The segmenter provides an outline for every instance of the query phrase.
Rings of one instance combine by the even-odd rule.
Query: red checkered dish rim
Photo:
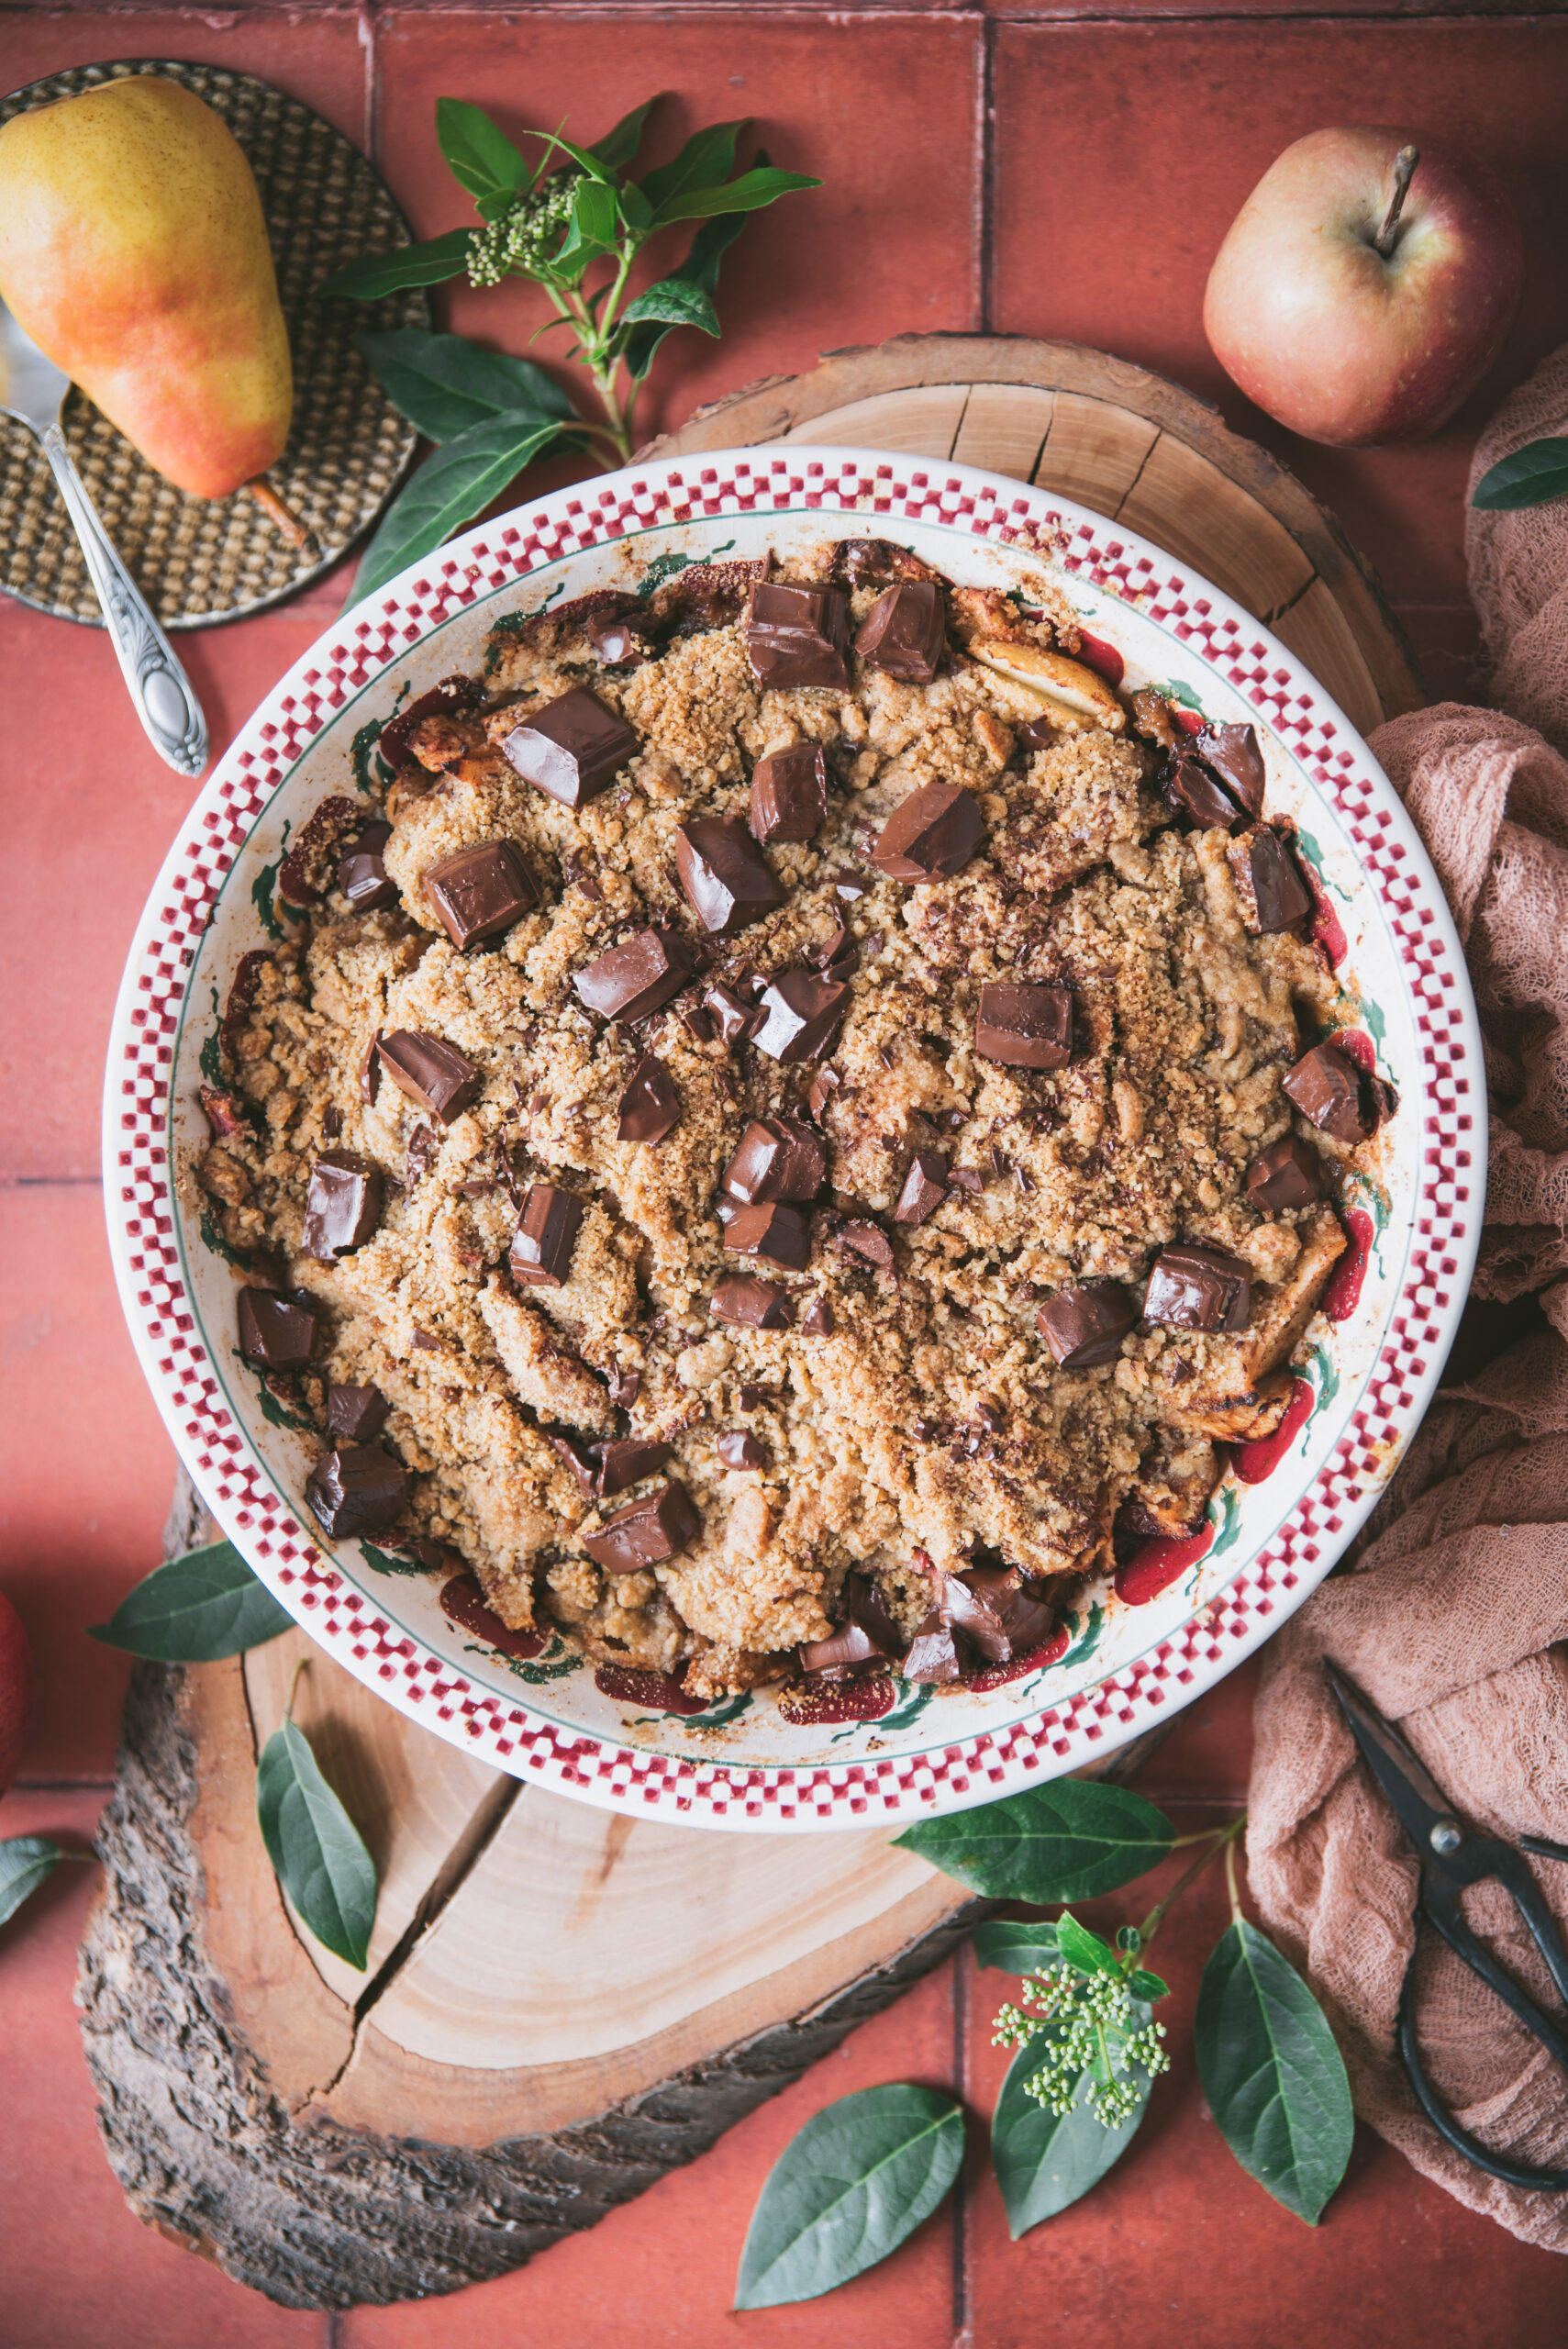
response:
[[[862,1827],[965,1808],[1074,1768],[1132,1737],[1229,1671],[1303,1601],[1365,1518],[1428,1402],[1469,1286],[1485,1195],[1485,1094],[1479,1038],[1462,951],[1435,877],[1405,812],[1351,724],[1294,657],[1239,607],[1143,540],[1070,503],[961,465],[793,445],[638,466],[500,517],[441,550],[333,625],[243,729],[190,811],[143,911],[117,1006],[105,1088],[104,1167],[111,1250],[132,1340],[171,1435],[213,1512],[261,1575],[329,1654],[417,1720],[517,1776],[608,1809],[695,1825],[769,1831]],[[1264,1545],[1175,1631],[1130,1663],[1053,1707],[934,1749],[801,1766],[756,1767],[638,1749],[549,1721],[510,1695],[483,1689],[384,1617],[315,1544],[225,1407],[183,1275],[170,1163],[174,1044],[195,954],[223,882],[271,797],[338,710],[441,621],[545,565],[638,532],[728,516],[795,513],[805,507],[943,527],[1036,559],[1049,547],[1073,578],[1152,618],[1251,705],[1334,807],[1381,905],[1420,1043],[1424,1121],[1419,1183],[1403,1283],[1371,1375],[1332,1453]]]

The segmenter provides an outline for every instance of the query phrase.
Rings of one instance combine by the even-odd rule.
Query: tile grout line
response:
[[[968,2229],[967,2153],[955,2183],[952,2224],[951,2260],[952,2349],[967,2349],[971,2340],[967,2280]],[[968,2030],[969,2024],[968,1943],[962,1944],[955,1956],[951,2001],[954,2086],[962,2109],[968,2105]]]

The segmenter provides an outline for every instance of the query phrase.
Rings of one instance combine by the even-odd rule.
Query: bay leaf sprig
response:
[[[393,504],[361,562],[354,596],[369,594],[488,506],[525,467],[545,453],[590,451],[609,465],[628,462],[634,448],[637,396],[667,335],[683,327],[719,336],[716,301],[720,261],[752,213],[819,181],[775,168],[761,150],[749,168],[735,172],[742,119],[696,130],[671,161],[631,178],[654,98],[633,109],[594,146],[577,146],[559,131],[527,133],[531,161],[478,105],[443,96],[436,106],[436,132],[446,163],[476,208],[476,226],[349,263],[318,289],[323,295],[373,302],[395,291],[466,277],[478,289],[520,276],[541,287],[554,314],[540,333],[562,327],[572,339],[566,354],[587,373],[595,399],[583,413],[541,369],[456,337],[406,329],[357,339],[383,389],[439,451]],[[685,222],[699,223],[684,257],[638,295],[629,281],[647,244]]]
[[[1485,511],[1520,510],[1568,496],[1568,438],[1549,437],[1529,443],[1497,462],[1483,475],[1470,501],[1473,508]]]
[[[292,1718],[300,1675],[308,1660],[302,1658],[295,1667],[283,1720],[262,1751],[257,1772],[257,1809],[263,1841],[282,1888],[307,1928],[322,1944],[358,1970],[365,1970],[378,1894],[377,1871],[363,1839],[320,1769],[307,1738]]]
[[[47,1879],[66,1854],[61,1846],[41,1836],[25,1835],[0,1841],[0,1924],[4,1924]]]
[[[134,1655],[162,1662],[193,1663],[220,1660],[262,1644],[290,1627],[293,1619],[255,1575],[232,1543],[223,1541],[187,1553],[158,1567],[133,1587],[106,1624],[89,1627],[89,1636]]]

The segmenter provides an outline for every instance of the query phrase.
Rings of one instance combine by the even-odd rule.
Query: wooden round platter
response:
[[[775,1842],[629,1820],[517,1782],[415,1724],[292,1631],[242,1659],[195,1667],[138,1666],[125,1716],[117,1788],[99,1831],[106,1872],[80,1961],[83,2029],[108,2157],[137,2213],[277,2301],[315,2309],[424,2297],[503,2272],[685,2163],[951,1951],[984,1908],[877,1830]],[[1176,551],[1276,629],[1309,663],[1362,731],[1424,698],[1412,661],[1370,574],[1299,483],[1177,386],[1078,346],[984,338],[912,337],[829,357],[809,375],[755,385],[703,411],[649,456],[792,437],[974,462],[1060,490]],[[358,1976],[316,1943],[284,1903],[255,1823],[255,1765],[305,1655],[295,1715],[373,1850],[382,1889],[367,1972]],[[217,1535],[183,1478],[168,1535],[169,1555]],[[1126,1777],[1148,1753],[1151,1738],[1120,1750],[1106,1775]]]

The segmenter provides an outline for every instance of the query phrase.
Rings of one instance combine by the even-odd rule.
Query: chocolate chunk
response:
[[[912,1226],[920,1224],[940,1205],[946,1195],[948,1161],[944,1152],[922,1148],[912,1157],[894,1214],[896,1222]]]
[[[890,1240],[877,1224],[867,1219],[854,1219],[843,1224],[834,1237],[834,1246],[841,1251],[854,1253],[882,1270],[892,1270],[895,1261],[894,1250]]]
[[[399,903],[399,889],[387,874],[382,854],[393,829],[389,823],[378,821],[367,826],[347,850],[338,869],[338,885],[358,914],[386,909]]]
[[[828,1048],[848,1007],[851,989],[844,984],[817,974],[800,965],[779,974],[766,987],[760,1001],[764,1019],[751,1039],[758,1050],[782,1063],[796,1063],[813,1059]]]
[[[877,1645],[862,1625],[851,1619],[824,1639],[801,1643],[796,1653],[802,1671],[830,1682],[845,1677],[857,1667],[884,1658],[886,1652]]]
[[[376,745],[379,757],[395,771],[406,767],[413,761],[412,736],[427,718],[439,716],[450,718],[475,708],[484,698],[484,688],[479,681],[459,673],[443,679],[430,691],[416,698],[382,728]]]
[[[596,1563],[612,1575],[633,1573],[680,1555],[699,1531],[701,1520],[684,1487],[672,1480],[621,1511],[596,1535],[585,1536],[584,1545]]]
[[[865,662],[903,682],[924,685],[933,679],[945,643],[946,616],[941,592],[932,581],[917,581],[895,584],[884,593],[862,623],[854,640],[854,650]]]
[[[1264,1148],[1252,1161],[1246,1171],[1245,1188],[1249,1204],[1262,1212],[1275,1213],[1313,1204],[1324,1195],[1322,1159],[1314,1148],[1295,1133],[1287,1133]]]
[[[1251,1270],[1246,1262],[1217,1248],[1180,1244],[1163,1248],[1157,1257],[1147,1287],[1142,1318],[1151,1323],[1207,1332],[1239,1333],[1248,1327],[1251,1305]]]
[[[721,1189],[732,1198],[749,1206],[784,1200],[801,1202],[814,1200],[826,1175],[826,1150],[820,1139],[794,1118],[751,1121],[743,1131],[740,1145],[721,1173]]]
[[[1283,1090],[1309,1122],[1342,1142],[1352,1144],[1366,1139],[1377,1123],[1376,1105],[1367,1098],[1368,1089],[1362,1070],[1346,1053],[1328,1042],[1312,1049],[1282,1079]]]
[[[1017,1567],[973,1569],[959,1576],[943,1577],[942,1607],[957,1631],[990,1663],[1006,1663],[1043,1643],[1053,1626],[1053,1610],[1025,1589]]]
[[[1169,805],[1186,815],[1201,829],[1229,829],[1239,821],[1241,811],[1209,769],[1193,755],[1184,753],[1162,776],[1161,788]]]
[[[903,1645],[897,1628],[874,1585],[865,1576],[852,1570],[845,1575],[840,1594],[843,1620],[839,1628],[826,1640],[801,1644],[799,1657],[803,1669],[830,1678],[840,1678],[855,1666],[877,1659],[892,1659]]]
[[[517,846],[508,840],[492,840],[466,848],[429,867],[423,875],[423,886],[453,945],[460,950],[503,934],[539,902],[539,893]]]
[[[597,1448],[600,1459],[597,1491],[601,1497],[612,1497],[658,1472],[673,1455],[673,1446],[667,1442],[645,1438],[633,1437],[607,1442]]]
[[[1058,729],[1049,718],[1041,717],[1022,725],[1016,729],[1016,745],[1030,752],[1050,749],[1058,737]]]
[[[744,640],[752,674],[762,687],[843,686],[850,683],[846,654],[849,628],[849,600],[841,589],[760,581],[751,589],[743,623]]]
[[[378,1040],[376,1049],[381,1064],[406,1096],[445,1124],[471,1104],[483,1087],[483,1073],[451,1044],[423,1031],[399,1030]]]
[[[945,784],[933,784],[914,791],[889,817],[871,852],[871,861],[890,877],[912,883],[954,874],[965,866],[988,838],[979,804],[966,788]]]
[[[320,1323],[320,1308],[308,1297],[285,1296],[272,1290],[247,1287],[239,1289],[238,1302],[239,1353],[247,1362],[261,1367],[282,1368],[299,1366],[310,1360]]]
[[[1226,852],[1241,901],[1247,930],[1259,936],[1277,933],[1290,928],[1313,912],[1313,901],[1287,845],[1273,829],[1259,825],[1247,829],[1230,842]]]
[[[342,1113],[335,1103],[328,1103],[322,1112],[322,1130],[324,1138],[329,1141],[335,1141],[340,1136],[342,1129]]]
[[[510,1246],[508,1264],[513,1278],[526,1286],[559,1287],[567,1280],[584,1210],[581,1198],[553,1184],[530,1186]]]
[[[962,1675],[951,1625],[941,1609],[933,1609],[919,1625],[901,1666],[905,1680],[919,1685],[940,1686],[957,1682]]]
[[[975,1051],[981,1057],[1007,1065],[1053,1071],[1067,1065],[1072,1058],[1073,995],[1063,982],[986,984],[981,986],[975,1032]]]
[[[745,1412],[754,1411],[777,1395],[778,1389],[760,1383],[745,1382],[739,1388],[739,1406]]]
[[[807,1105],[810,1115],[820,1122],[828,1103],[840,1088],[842,1081],[837,1071],[829,1067],[822,1069],[815,1078],[809,1090]]]
[[[736,1207],[729,1216],[723,1245],[731,1252],[751,1255],[791,1270],[804,1271],[810,1257],[810,1236],[806,1219],[796,1207],[771,1203]]]
[[[606,1383],[611,1402],[617,1408],[629,1410],[638,1399],[640,1386],[640,1373],[635,1370],[626,1371],[613,1369],[606,1374]]]
[[[978,1169],[960,1167],[951,1170],[949,1178],[950,1186],[973,1195],[978,1195],[984,1192],[984,1178]]]
[[[1264,764],[1255,729],[1249,723],[1207,726],[1195,740],[1196,754],[1218,777],[1242,809],[1255,818],[1262,812],[1265,780]]]
[[[520,775],[563,806],[577,809],[607,789],[639,746],[636,732],[586,688],[575,688],[545,707],[510,732],[500,744],[503,755]]]
[[[235,1095],[205,1082],[198,1088],[198,1097],[213,1139],[220,1141],[244,1134],[248,1129],[247,1118]]]
[[[413,1188],[426,1176],[439,1153],[440,1141],[433,1129],[422,1122],[415,1127],[408,1139],[406,1155],[406,1178],[408,1187]]]
[[[1064,1287],[1040,1308],[1036,1323],[1059,1367],[1084,1368],[1110,1361],[1119,1355],[1122,1341],[1138,1319],[1137,1306],[1130,1293],[1118,1283],[1108,1281]]]
[[[351,1445],[366,1442],[379,1433],[388,1415],[389,1404],[374,1385],[328,1385],[327,1402],[328,1431]]]
[[[804,742],[762,759],[755,767],[751,786],[750,826],[758,841],[811,840],[827,817],[827,767],[822,747]]]
[[[573,975],[573,988],[585,1008],[619,1022],[637,1021],[667,1003],[688,983],[692,974],[691,957],[684,942],[677,935],[649,928],[621,941]]]
[[[327,1453],[317,1464],[306,1486],[306,1500],[328,1535],[338,1538],[389,1530],[406,1505],[410,1480],[407,1470],[379,1444],[347,1445]]]
[[[721,1039],[728,1047],[742,1040],[762,1022],[764,1016],[754,1003],[745,999],[726,985],[716,982],[706,990],[702,1003],[717,1023]]]
[[[588,621],[584,631],[594,649],[607,665],[618,665],[642,657],[643,648],[628,621],[623,618],[606,615]]]
[[[381,1066],[378,1049],[382,1039],[379,1030],[368,1043],[359,1072],[358,1087],[361,1100],[367,1106],[373,1106],[378,1098],[381,1081]]]
[[[703,928],[713,936],[738,930],[785,901],[787,893],[773,873],[747,828],[736,819],[697,818],[677,828],[675,835],[675,864],[681,887]]]
[[[328,1152],[317,1157],[312,1168],[305,1212],[302,1244],[305,1254],[328,1262],[365,1243],[375,1230],[382,1207],[382,1174],[373,1163],[346,1152]]]
[[[728,1468],[740,1470],[762,1470],[768,1465],[768,1454],[761,1442],[747,1430],[735,1429],[723,1431],[718,1435],[717,1448],[720,1458]]]
[[[712,1295],[709,1309],[714,1319],[739,1327],[775,1330],[792,1326],[795,1308],[790,1291],[784,1286],[757,1275],[735,1274],[721,1278]]]
[[[828,1335],[834,1333],[836,1323],[830,1302],[825,1294],[817,1294],[813,1298],[799,1324],[802,1333],[808,1335]]]
[[[659,1141],[679,1123],[683,1108],[681,1097],[668,1071],[653,1053],[648,1052],[637,1063],[618,1103],[617,1140],[649,1144]]]
[[[547,1439],[557,1454],[571,1472],[584,1498],[591,1503],[599,1497],[600,1462],[596,1446],[582,1448],[571,1439],[552,1433]]]

